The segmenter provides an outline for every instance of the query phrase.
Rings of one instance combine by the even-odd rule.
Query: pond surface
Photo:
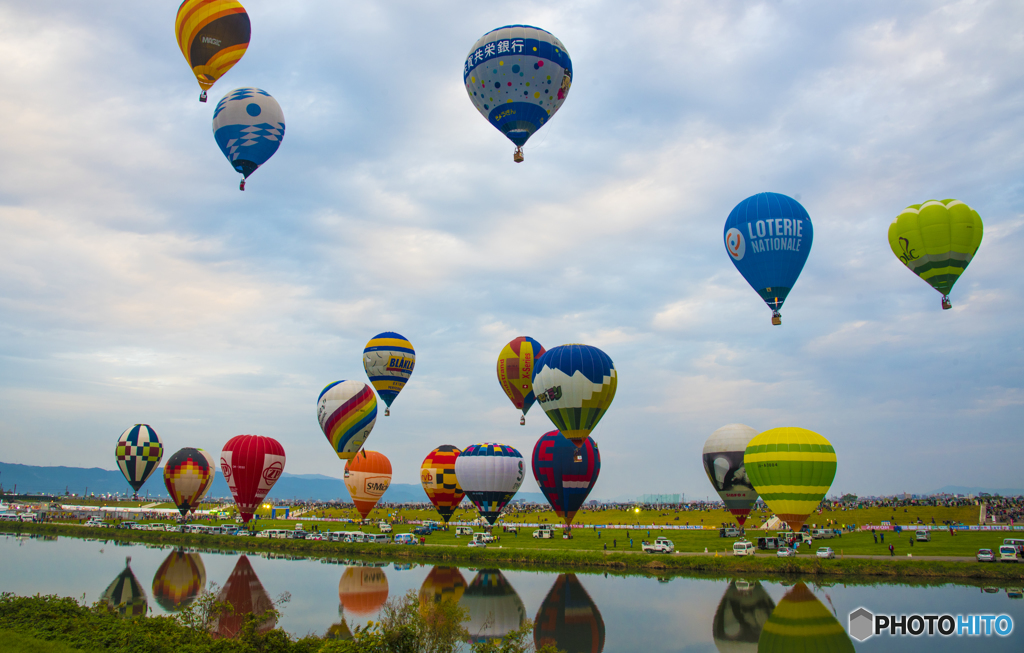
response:
[[[342,636],[374,619],[385,600],[414,590],[423,601],[455,596],[470,612],[469,630],[478,638],[498,637],[528,619],[535,621],[535,641],[554,644],[570,653],[609,651],[755,651],[759,650],[900,651],[1024,651],[1024,602],[1004,589],[952,585],[925,587],[801,583],[743,579],[672,578],[666,582],[654,578],[596,573],[561,574],[541,571],[506,571],[386,562],[344,564],[317,560],[272,559],[257,554],[211,553],[61,537],[48,539],[0,535],[0,591],[22,594],[55,594],[87,601],[108,600],[125,612],[170,614],[191,603],[201,589],[213,589],[240,611],[262,612],[283,594],[291,594],[278,624],[291,633]],[[1006,637],[874,636],[861,643],[847,636],[849,614],[861,606],[876,614],[1006,614],[1014,621],[1014,631]],[[227,616],[216,627],[226,637],[237,630],[241,618]]]

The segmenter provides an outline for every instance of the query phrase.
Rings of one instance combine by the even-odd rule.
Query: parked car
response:
[[[474,539],[467,543],[467,547],[481,547],[485,548],[487,546],[485,542],[480,540]]]
[[[377,526],[381,533],[391,533],[393,530],[392,526],[386,522],[380,521]]]
[[[829,547],[819,547],[816,553],[816,557],[824,559],[834,559],[835,557],[833,549]]]
[[[753,556],[756,550],[753,543],[744,540],[744,541],[735,542],[733,545],[733,556]]]
[[[780,546],[776,552],[777,557],[792,557],[796,556],[796,550],[787,546]]]
[[[999,547],[999,562],[1018,562],[1017,550],[1015,546],[1011,545],[1003,545]]]
[[[416,528],[411,532],[415,535],[422,536],[430,535],[433,531],[430,527],[426,526],[421,526]]]
[[[997,560],[996,556],[991,549],[979,549],[976,555],[977,562],[996,562]]]
[[[1001,543],[1004,545],[1014,546],[1019,554],[1024,554],[1024,539],[1008,538]]]
[[[917,542],[931,542],[931,531],[924,529],[917,529],[915,538]]]
[[[494,538],[491,534],[483,532],[478,533],[474,533],[470,545],[477,546],[484,546],[489,543],[494,542]]]

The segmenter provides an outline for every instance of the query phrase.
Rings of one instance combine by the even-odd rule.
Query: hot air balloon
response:
[[[565,100],[572,81],[572,64],[569,56],[561,42],[547,31],[526,25],[509,25],[489,32],[479,39],[470,51],[464,65],[464,82],[471,101],[485,118],[515,144],[514,162],[523,162],[522,148],[530,137],[551,119]]]
[[[525,426],[525,415],[536,400],[533,390],[532,379],[535,363],[545,351],[539,342],[529,337],[521,336],[509,342],[500,352],[497,363],[497,374],[500,385],[515,407],[522,411],[520,424]]]
[[[419,594],[419,598],[421,605],[449,600],[459,601],[465,592],[467,584],[458,567],[440,566],[434,566],[427,576],[422,585]]]
[[[241,4],[235,0],[185,0],[179,8],[175,23],[175,31],[179,47],[202,89],[200,102],[207,102],[207,90],[242,58],[249,44],[251,29],[249,18]]]
[[[351,614],[362,617],[372,615],[379,611],[387,600],[389,593],[389,587],[387,577],[383,569],[376,567],[347,567],[339,582],[339,599],[344,609]]]
[[[115,451],[118,466],[136,494],[152,473],[158,467],[163,455],[163,446],[158,434],[147,424],[136,424],[121,434],[118,440]]]
[[[720,653],[753,653],[757,650],[758,642],[763,627],[775,608],[775,604],[760,582],[737,581],[733,580],[729,585],[721,599],[714,617],[712,627],[713,639],[717,648]]]
[[[795,532],[799,531],[811,513],[815,511],[829,489],[836,473],[837,459],[834,449],[826,438],[810,430],[793,427],[780,427],[763,432],[752,439],[747,446],[744,457],[744,463],[749,479],[768,507]]]
[[[702,458],[706,474],[727,508],[736,518],[741,527],[759,497],[749,479],[744,465],[744,456],[747,445],[758,433],[752,428],[741,424],[730,424],[717,429],[705,442]]]
[[[373,337],[364,348],[363,357],[364,368],[371,383],[386,405],[385,416],[389,416],[392,403],[404,387],[412,373],[415,365],[415,352],[410,342],[398,333],[392,332],[383,332]]]
[[[793,651],[838,653],[853,652],[855,648],[842,625],[833,615],[814,595],[804,583],[799,582],[784,595],[761,630],[757,651],[761,653],[788,653]]]
[[[130,568],[131,557],[127,557],[125,568],[106,589],[101,596],[101,600],[105,602],[109,609],[124,617],[145,617],[148,611],[148,602],[143,588]]]
[[[160,566],[153,579],[152,590],[157,603],[167,612],[178,612],[191,604],[206,586],[206,572],[200,553],[189,553],[180,549],[170,553]]]
[[[596,443],[588,436],[578,448],[556,431],[551,431],[541,436],[534,448],[532,460],[533,473],[539,486],[555,512],[569,526],[596,483],[601,469],[600,455]]]
[[[206,496],[215,479],[215,474],[217,466],[217,461],[211,453],[201,448],[197,449],[206,459],[210,467],[211,472],[205,485],[201,490],[200,497]],[[191,512],[195,513],[195,508],[193,508]]]
[[[323,389],[318,399],[317,410],[318,421],[326,437],[340,459],[345,460],[351,459],[363,445],[374,427],[377,414],[377,400],[372,390],[363,382],[342,380],[330,384]]]
[[[213,132],[218,145],[234,169],[243,175],[239,188],[244,191],[246,179],[273,156],[282,142],[285,131],[285,122],[282,109],[276,100],[267,92],[257,88],[246,87],[235,89],[223,97],[217,105],[213,118]]]
[[[953,286],[969,264],[980,246],[983,235],[983,223],[978,213],[959,200],[947,199],[941,201],[929,200],[919,205],[912,205],[903,210],[889,226],[888,237],[892,251],[903,264],[942,294],[942,309],[952,308],[948,295]]]
[[[551,349],[538,361],[534,371],[533,384],[537,399],[548,416],[562,435],[579,447],[599,422],[614,398],[617,386],[617,374],[611,358],[598,348],[580,344],[568,344]]]
[[[379,452],[362,449],[354,458],[347,462],[345,468],[344,481],[357,510],[361,515],[363,519],[372,511],[389,486],[392,476],[392,467],[388,458]]]
[[[221,470],[235,500],[244,524],[248,523],[264,498],[282,474],[285,466],[286,458],[285,452],[281,444],[272,438],[256,435],[238,435],[229,440],[225,445],[221,454]]]
[[[259,580],[246,556],[241,555],[218,597],[218,601],[230,603],[233,610],[220,615],[212,631],[215,637],[232,638],[239,634],[246,622],[248,615],[252,614],[256,617],[266,614],[265,618],[257,620],[256,632],[266,632],[273,629],[276,624],[276,616],[272,610],[275,605]]]
[[[538,650],[546,645],[552,645],[559,650],[568,653],[602,653],[605,641],[605,627],[601,614],[596,605],[577,578],[575,574],[560,574],[540,606],[535,620],[534,633],[535,646]]]
[[[469,618],[466,627],[470,634],[470,643],[480,643],[493,640],[501,640],[510,632],[519,628],[527,618],[524,604],[515,590],[498,569],[483,569],[478,572],[460,600],[460,605],[468,610]]]
[[[772,310],[772,324],[781,325],[781,308],[802,270],[812,245],[813,229],[808,213],[796,200],[778,193],[765,192],[746,198],[733,209],[726,221],[724,229],[724,240],[727,251],[737,269]]]
[[[481,443],[468,446],[456,459],[455,467],[458,483],[477,508],[482,516],[493,526],[503,508],[514,496],[520,487],[525,477],[524,461],[520,453],[511,446],[493,443]]]
[[[458,448],[451,445],[442,445],[429,453],[421,465],[421,483],[427,495],[446,524],[450,519],[464,498],[465,494],[459,484],[455,470],[456,461],[461,452]]]
[[[213,475],[213,471],[206,457],[198,450],[194,448],[183,448],[170,457],[164,468],[164,482],[174,504],[184,518],[188,512],[198,507],[202,498],[209,487],[209,481]]]

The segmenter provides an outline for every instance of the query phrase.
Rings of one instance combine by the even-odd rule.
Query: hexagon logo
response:
[[[850,636],[857,640],[862,642],[873,635],[873,614],[861,607],[849,614],[849,626],[848,631]]]

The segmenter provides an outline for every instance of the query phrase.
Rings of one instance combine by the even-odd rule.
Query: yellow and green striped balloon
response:
[[[978,213],[961,201],[953,199],[940,200],[929,200],[919,205],[912,205],[903,210],[889,226],[888,237],[892,251],[902,263],[943,295],[942,305],[945,310],[951,307],[948,296],[953,286],[973,258],[981,243],[983,235],[983,224]]]
[[[830,488],[836,474],[837,458],[831,443],[818,433],[798,427],[781,427],[766,431],[756,436],[748,443],[744,455],[744,465],[749,479],[768,507],[795,532],[800,530],[810,514],[815,511]]]
[[[840,622],[814,595],[802,581],[788,591],[776,607],[762,629],[757,648],[758,653],[789,653],[796,651],[811,653],[818,651],[833,653],[851,652],[855,650],[849,637]]]

